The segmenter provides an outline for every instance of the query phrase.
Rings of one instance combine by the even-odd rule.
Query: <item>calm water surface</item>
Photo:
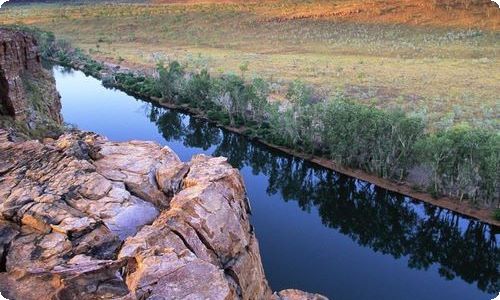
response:
[[[463,217],[447,210],[420,203],[377,187],[371,184],[342,175],[278,152],[184,114],[156,106],[127,95],[123,92],[104,88],[98,80],[86,77],[83,73],[54,67],[58,90],[61,94],[64,120],[84,130],[95,131],[113,140],[124,141],[132,139],[151,140],[170,147],[185,161],[199,153],[228,157],[230,163],[242,172],[252,206],[252,222],[255,227],[268,280],[273,289],[297,288],[326,295],[332,299],[492,299],[494,294],[499,291],[499,235],[486,224]]]

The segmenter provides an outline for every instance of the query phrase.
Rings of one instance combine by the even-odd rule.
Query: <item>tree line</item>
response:
[[[270,83],[259,77],[248,80],[237,74],[224,74],[220,76],[213,76],[205,69],[189,74],[179,62],[174,61],[167,65],[159,64],[157,68],[158,77],[149,83],[143,76],[123,75],[113,78],[117,84],[140,93],[145,90],[150,90],[146,94],[160,96],[163,101],[191,107],[203,112],[211,119],[227,126],[245,128],[247,135],[259,138],[271,143],[310,154],[329,158],[342,165],[363,170],[381,177],[397,181],[405,181],[436,196],[449,196],[461,201],[466,199],[477,206],[498,208],[500,191],[499,165],[500,157],[500,135],[496,132],[463,124],[435,132],[429,132],[423,120],[417,117],[409,116],[402,111],[394,110],[384,110],[360,104],[340,96],[319,100],[314,98],[312,89],[299,80],[290,83],[285,102],[269,102],[271,90]]]

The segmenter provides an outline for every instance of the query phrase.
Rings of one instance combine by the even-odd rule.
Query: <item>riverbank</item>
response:
[[[373,175],[358,169],[354,169],[341,166],[327,159],[317,156],[311,155],[267,142],[263,139],[254,137],[252,140],[258,142],[271,148],[282,152],[308,161],[328,169],[359,179],[369,182],[390,191],[402,194],[421,201],[459,213],[479,220],[486,223],[500,228],[500,221],[494,219],[492,210],[478,208],[470,205],[466,202],[455,200],[448,197],[442,197],[434,198],[428,193],[421,192],[417,191],[408,184],[403,182],[396,183]],[[161,99],[144,95],[139,95],[122,90],[142,99],[154,102],[154,103],[167,108],[181,111],[197,118],[203,119],[229,131],[249,137],[245,133],[247,128],[241,127],[231,127],[215,121],[210,120],[202,111],[191,108],[187,106],[181,106],[171,103],[162,102]]]
[[[165,107],[171,109],[179,110],[217,125],[217,126],[242,135],[267,146],[280,151],[309,161],[326,168],[372,183],[385,189],[405,195],[430,204],[445,208],[495,226],[500,227],[500,221],[494,218],[495,209],[481,208],[472,205],[466,201],[462,201],[448,197],[435,197],[429,193],[416,190],[412,184],[402,181],[397,182],[374,175],[360,169],[345,167],[321,156],[313,155],[300,151],[274,144],[260,137],[251,134],[251,130],[243,125],[236,127],[212,118],[203,110],[189,106],[189,104],[183,104],[181,105],[171,101],[167,101],[157,96],[151,96],[149,91],[139,93],[137,89],[132,89],[116,82],[106,84],[123,91],[133,96],[141,98]],[[65,64],[68,66],[79,70],[100,80],[112,77],[115,74],[121,74],[125,76],[143,76],[141,80],[145,80],[155,71],[149,71],[142,69],[134,69],[132,66],[122,70],[119,65],[104,61],[100,63],[94,63],[89,64],[83,60],[77,63]],[[54,63],[61,63],[60,61],[54,60]]]
[[[358,169],[349,168],[338,164],[332,161],[319,156],[309,154],[284,147],[268,142],[261,138],[246,135],[248,128],[243,126],[235,127],[227,125],[209,118],[206,113],[199,109],[193,108],[186,105],[180,105],[170,102],[164,102],[161,98],[135,92],[118,85],[114,87],[140,99],[146,100],[166,108],[183,112],[195,117],[217,125],[219,127],[244,136],[271,148],[293,156],[298,157],[318,165],[337,172],[366,181],[388,190],[440,207],[477,219],[494,226],[500,227],[500,222],[492,217],[493,211],[489,209],[483,209],[472,206],[465,201],[460,201],[447,197],[433,197],[428,193],[417,191],[410,185],[404,182],[396,182],[378,177]],[[79,65],[74,68],[84,72],[88,69],[83,65]],[[103,76],[96,76],[100,81]],[[132,72],[132,69],[127,69],[127,72]],[[142,70],[135,70],[141,74]]]

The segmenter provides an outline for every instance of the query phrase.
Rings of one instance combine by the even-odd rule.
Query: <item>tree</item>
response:
[[[161,63],[158,64],[157,68],[159,76],[158,81],[158,88],[161,92],[163,97],[168,100],[175,101],[183,87],[184,82],[184,78],[185,72],[183,68],[178,61],[173,61],[166,67]]]

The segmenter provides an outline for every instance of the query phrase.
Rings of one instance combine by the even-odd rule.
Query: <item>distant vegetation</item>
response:
[[[74,4],[89,4],[120,3],[144,3],[149,1],[147,0],[103,0],[105,1],[99,0],[62,0],[64,1],[58,0],[9,0],[7,6],[23,5],[44,4],[55,3]]]
[[[70,41],[92,57],[125,65],[154,68],[158,60],[171,61],[177,60],[192,72],[205,67],[212,76],[232,72],[241,75],[240,65],[246,64],[246,80],[257,74],[272,83],[271,99],[284,99],[288,84],[298,78],[315,88],[315,96],[322,98],[340,93],[358,103],[383,109],[400,109],[411,115],[417,115],[425,121],[429,130],[442,130],[465,121],[473,127],[500,129],[498,88],[500,64],[498,49],[500,45],[500,10],[488,1],[460,1],[344,0],[328,1],[324,0],[228,1],[169,0],[127,4],[122,1],[95,1],[59,2],[55,4],[45,4],[16,6],[8,5],[0,11],[0,24],[31,24],[50,31]]]
[[[291,82],[286,92],[286,101],[276,102],[268,101],[272,90],[271,83],[259,77],[245,80],[243,76],[232,73],[214,77],[204,68],[194,72],[188,72],[185,66],[173,60],[170,64],[159,63],[157,67],[157,77],[125,72],[108,74],[102,79],[105,85],[117,87],[140,96],[157,98],[161,102],[166,102],[198,111],[222,125],[245,129],[245,134],[281,146],[330,159],[340,164],[393,180],[410,182],[417,188],[422,188],[436,196],[445,195],[483,207],[498,207],[500,203],[500,138],[498,132],[476,128],[463,124],[442,130],[429,132],[424,121],[420,117],[410,116],[400,110],[384,110],[355,103],[341,96],[317,99],[309,86],[300,81]],[[40,40],[40,47],[44,56],[67,66],[78,66],[87,73],[99,77],[104,66],[79,50],[71,48],[67,43],[56,40],[52,34],[35,30]]]

